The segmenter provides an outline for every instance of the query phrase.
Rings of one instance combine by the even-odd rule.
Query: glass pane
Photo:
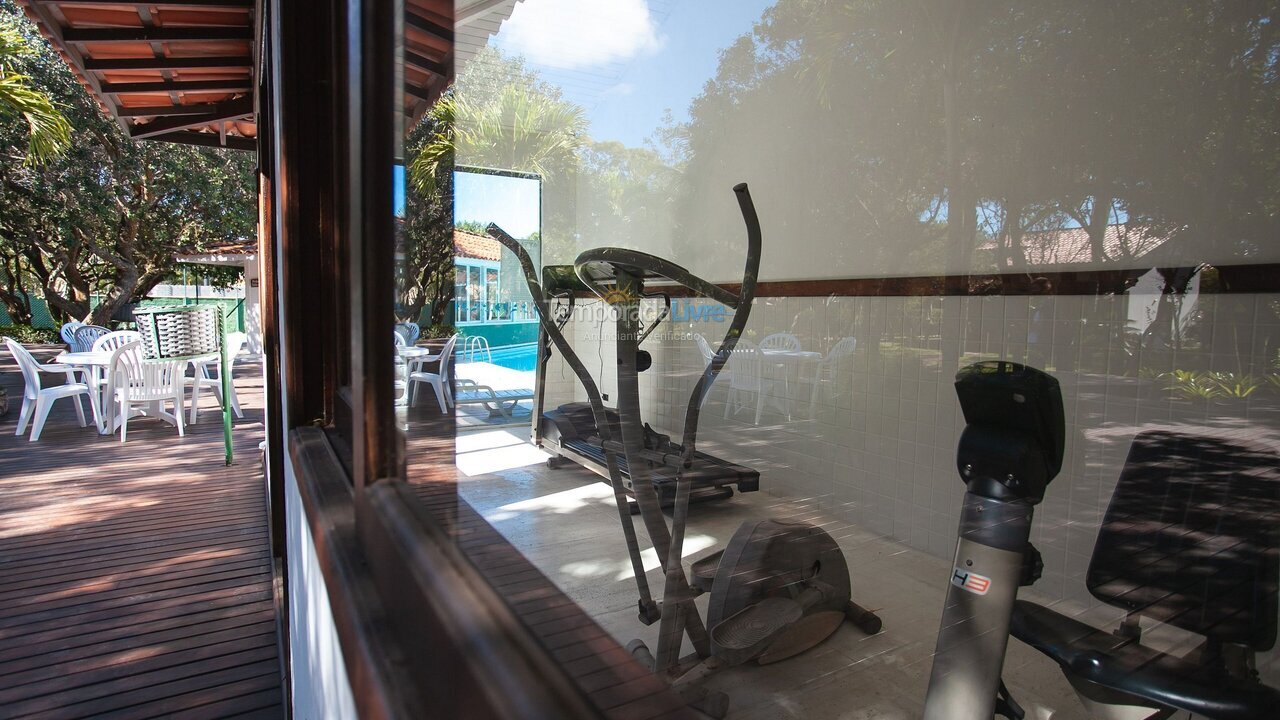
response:
[[[986,674],[932,685],[992,703],[1000,676],[1030,716],[1085,719],[1080,681],[1035,647],[1068,647],[1045,634],[1080,624],[1133,639],[1107,682],[1125,678],[1127,652],[1171,653],[1196,669],[1188,677],[1164,677],[1181,699],[1164,696],[1143,701],[1194,711],[1195,677],[1280,684],[1280,660],[1274,651],[1280,448],[1279,3],[527,0],[490,15],[459,54],[458,78],[423,124],[453,118],[455,172],[436,175],[452,197],[450,224],[460,254],[479,264],[460,276],[458,378],[527,395],[503,404],[458,403],[457,492],[618,642],[643,639],[665,677],[679,674],[671,661],[706,648],[670,619],[646,625],[635,610],[698,594],[683,617],[697,617],[714,639],[736,631],[732,615],[796,632],[774,635],[761,648],[719,647],[706,686],[728,696],[730,717],[960,717],[929,697],[931,671],[946,664]],[[956,545],[963,513],[1020,511],[1007,555]],[[971,593],[992,648],[957,651],[940,629],[947,593]],[[514,246],[524,247],[552,321],[564,324],[548,354]],[[763,528],[806,528],[789,553],[761,549]],[[840,620],[849,600],[883,618],[884,632]],[[744,182],[759,221],[760,252],[751,259]],[[1000,654],[1014,591],[1021,604],[1006,658]],[[1021,587],[1022,558],[1039,557],[1040,576]],[[992,361],[1027,365],[1041,373],[1001,371]],[[513,240],[495,245],[491,222]]]
[[[501,301],[501,294],[499,284],[499,273],[497,269],[491,268],[485,270],[486,295],[489,309],[487,320],[504,320],[509,319],[506,315],[505,306]]]

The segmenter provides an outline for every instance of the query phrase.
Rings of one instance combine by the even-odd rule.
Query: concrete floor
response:
[[[921,715],[949,567],[948,562],[847,524],[835,523],[797,501],[778,498],[763,491],[694,507],[684,546],[688,562],[719,550],[744,519],[783,516],[804,518],[822,525],[840,544],[850,565],[856,602],[879,613],[885,630],[870,638],[848,623],[820,646],[800,656],[766,667],[750,665],[721,672],[709,684],[731,695],[730,719],[794,718],[851,720],[917,718]],[[570,464],[554,471],[544,465],[545,453],[526,442],[527,428],[465,433],[457,439],[462,496],[622,643],[638,637],[656,648],[657,625],[645,627],[636,618],[636,590],[609,487],[594,474]],[[1015,640],[1011,642],[1004,676],[1017,699],[1035,720],[1082,720],[1087,716],[1054,662]],[[1117,616],[1115,612],[1058,607],[1108,628]],[[649,585],[660,598],[662,580],[655,553],[644,552]],[[1022,597],[1036,600],[1034,592],[1023,591]],[[707,597],[698,600],[704,612]]]

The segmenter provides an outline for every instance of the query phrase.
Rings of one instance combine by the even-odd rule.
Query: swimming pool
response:
[[[526,344],[498,347],[491,350],[493,364],[519,371],[531,371],[536,368],[537,352],[536,343],[526,343]],[[484,360],[483,356],[477,359]]]

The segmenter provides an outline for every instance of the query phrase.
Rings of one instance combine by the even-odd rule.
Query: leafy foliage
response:
[[[72,131],[65,154],[35,167],[11,153],[0,155],[0,298],[15,321],[30,321],[29,295],[42,295],[57,320],[80,319],[104,325],[124,304],[142,299],[154,286],[172,276],[176,254],[199,251],[215,243],[253,236],[257,216],[251,154],[154,142],[135,143],[100,109],[62,62],[7,1],[0,12],[21,33],[34,52],[13,59],[13,69],[26,76],[61,107]],[[27,123],[15,118],[0,124],[0,146],[12,148],[27,144]],[[92,310],[90,296],[102,299]]]
[[[15,325],[11,326],[0,326],[0,337],[9,337],[23,344],[57,344],[62,342],[57,329],[41,328],[35,328],[29,325]]]
[[[12,68],[17,58],[28,58],[36,54],[28,40],[15,26],[12,19],[6,18],[0,24],[0,115],[18,115],[26,124],[28,141],[25,161],[32,165],[47,163],[62,154],[70,144],[71,126],[48,95],[32,86],[32,79]]]
[[[453,169],[457,163],[490,168],[535,173],[548,183],[571,176],[578,164],[577,151],[586,143],[584,118],[581,108],[561,99],[559,93],[542,82],[519,61],[488,48],[469,61],[466,73],[437,101],[406,140],[409,184],[401,242],[405,261],[398,284],[398,314],[402,319],[417,320],[424,308],[431,308],[430,325],[444,325],[447,305],[453,294],[452,194]],[[556,219],[549,219],[548,225],[556,227]]]

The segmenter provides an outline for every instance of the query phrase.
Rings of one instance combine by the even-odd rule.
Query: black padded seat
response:
[[[1273,720],[1280,711],[1280,691],[1256,682],[1231,677],[1198,664],[1156,651],[1133,641],[1093,627],[1040,605],[1020,600],[1016,603],[1010,633],[1055,660],[1069,675],[1135,696],[1134,704],[1176,708],[1216,720]]]
[[[1233,643],[1256,652],[1271,649],[1277,638],[1277,591],[1280,584],[1280,459],[1272,448],[1250,438],[1248,429],[1233,432],[1211,431],[1195,434],[1161,430],[1141,433],[1135,438],[1101,526],[1085,582],[1092,595],[1107,604],[1203,636],[1210,649]],[[1135,696],[1133,704],[1189,711],[1218,720],[1280,717],[1280,692],[1248,678],[1230,677],[1216,660],[1208,664],[1170,656],[1030,602],[1017,601],[1010,633],[1057,661],[1067,675]]]

